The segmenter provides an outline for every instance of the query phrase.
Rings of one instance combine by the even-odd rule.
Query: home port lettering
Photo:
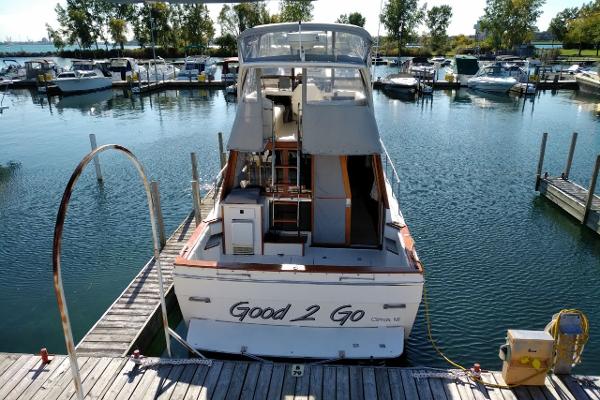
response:
[[[238,319],[241,322],[248,319],[276,320],[278,321],[290,318],[288,322],[314,321],[317,313],[321,312],[321,305],[312,305],[308,307],[298,315],[289,315],[293,304],[288,304],[282,308],[276,309],[272,307],[251,307],[248,302],[239,302],[232,305],[229,311],[231,316]],[[353,309],[350,304],[337,307],[330,312],[329,317],[332,321],[338,323],[341,327],[348,322],[359,322],[365,315],[365,311],[360,309]]]

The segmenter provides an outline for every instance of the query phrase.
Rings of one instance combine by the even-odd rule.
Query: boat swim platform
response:
[[[565,169],[560,176],[550,176],[547,172],[542,175],[543,165],[546,145],[548,134],[544,132],[542,139],[536,177],[536,189],[539,193],[582,224],[598,234],[600,234],[600,198],[595,192],[598,175],[600,171],[600,154],[597,156],[593,172],[590,181],[590,185],[587,189],[569,179],[569,175],[575,149],[577,138],[577,132],[573,132]]]
[[[136,349],[147,349],[151,343],[155,335],[163,330],[158,279],[158,274],[154,258],[152,257],[99,319],[76,346],[77,354],[81,356],[109,356],[114,357],[130,355]],[[194,213],[190,213],[169,238],[160,253],[160,262],[162,269],[166,303],[168,309],[173,309],[177,305],[173,287],[173,262],[191,236],[196,226],[194,219]],[[214,205],[214,200],[206,195],[201,204],[201,215],[208,216]]]
[[[460,371],[424,368],[273,363],[256,361],[210,361],[210,365],[193,363],[188,359],[145,358],[147,365],[141,366],[126,357],[78,356],[85,399],[109,400],[118,399],[160,399],[169,400],[198,399],[281,399],[292,400],[296,399],[419,400],[598,400],[600,396],[600,376],[566,376],[548,375],[543,386],[522,386],[511,389],[490,388],[469,380]],[[71,374],[69,359],[63,355],[56,355],[45,365],[39,355],[0,353],[0,398],[8,400],[42,400],[73,399],[77,397]],[[485,382],[504,384],[500,372],[482,372]]]

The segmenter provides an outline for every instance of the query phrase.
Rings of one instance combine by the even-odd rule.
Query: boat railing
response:
[[[392,194],[395,198],[397,197],[396,192],[399,189],[400,179],[396,169],[387,149],[382,139],[379,140],[381,144],[384,152],[385,158],[385,172],[386,180],[390,175],[390,169],[391,171],[391,179],[388,180],[392,189]]]
[[[224,175],[224,173],[227,167],[227,163],[225,163],[225,164],[218,174],[216,175],[210,188],[208,191],[206,196],[209,197],[211,196],[213,201],[213,212],[216,207],[217,202],[216,199],[218,196],[220,192],[220,187],[223,181]]]

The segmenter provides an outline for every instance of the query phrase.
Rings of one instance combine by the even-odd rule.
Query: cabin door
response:
[[[314,156],[313,178],[313,217],[312,242],[316,245],[324,245],[343,246],[349,243],[350,205],[350,198],[348,178],[346,167],[346,157],[332,156]]]

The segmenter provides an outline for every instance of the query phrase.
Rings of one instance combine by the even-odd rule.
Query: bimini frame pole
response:
[[[143,168],[140,163],[130,150],[122,146],[114,144],[107,144],[97,148],[84,157],[73,172],[63,194],[60,206],[57,215],[54,233],[53,248],[53,278],[55,292],[61,317],[61,321],[72,372],[73,379],[78,399],[83,400],[84,396],[73,336],[63,286],[60,261],[63,229],[68,207],[74,187],[86,166],[100,153],[112,149],[116,150],[126,155],[129,160],[133,163],[141,178],[146,192],[152,230],[155,263],[158,273],[163,324],[165,332],[166,347],[169,357],[171,356],[170,339],[163,283],[163,279],[160,260],[158,230],[155,216],[154,205],[150,186]]]

